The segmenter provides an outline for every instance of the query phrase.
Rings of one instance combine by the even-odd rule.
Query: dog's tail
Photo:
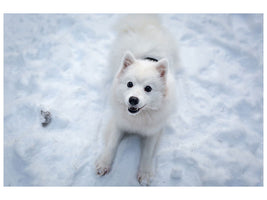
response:
[[[110,59],[112,64],[112,68],[120,65],[121,59],[124,54],[126,50],[130,50],[137,58],[147,57],[147,55],[155,56],[159,59],[166,58],[169,62],[172,69],[176,71],[179,65],[180,67],[179,60],[176,43],[171,33],[164,27],[164,24],[159,15],[153,14],[130,14],[126,15],[122,15],[117,21],[113,27],[115,32],[117,35],[117,40],[115,40],[113,48],[117,51],[112,51],[110,55]],[[141,44],[134,44],[135,41],[129,41],[132,39],[136,39],[137,42],[140,39]],[[154,41],[149,41],[151,36]]]
[[[143,30],[146,28],[156,27],[160,27],[161,25],[161,21],[158,15],[154,14],[128,14],[128,15],[121,17],[121,18],[114,26],[114,30],[118,33],[119,33],[138,32]]]

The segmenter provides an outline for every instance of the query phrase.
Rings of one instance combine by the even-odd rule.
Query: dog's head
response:
[[[161,108],[163,100],[167,92],[166,83],[168,67],[168,63],[166,59],[163,59],[157,62],[147,60],[143,60],[135,59],[132,53],[128,52],[124,56],[121,63],[121,67],[116,76],[116,83],[114,88],[115,90],[116,99],[127,109],[129,114],[135,115],[143,111],[155,110],[159,110]]]

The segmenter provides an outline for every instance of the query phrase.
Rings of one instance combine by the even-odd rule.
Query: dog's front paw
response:
[[[137,177],[139,184],[143,186],[148,186],[152,183],[151,182],[153,174],[151,172],[147,172],[139,171]]]
[[[107,162],[101,161],[97,161],[96,164],[96,171],[97,175],[102,176],[103,176],[109,173],[111,168],[111,167]]]

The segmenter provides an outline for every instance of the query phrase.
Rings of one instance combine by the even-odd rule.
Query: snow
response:
[[[4,14],[4,186],[139,186],[136,178],[140,149],[140,142],[137,136],[126,137],[120,145],[110,174],[104,177],[97,177],[95,170],[95,161],[102,148],[101,130],[105,123],[108,110],[106,105],[110,82],[107,72],[108,56],[114,36],[111,28],[119,16],[111,14]],[[181,69],[177,74],[178,110],[167,125],[156,156],[156,175],[151,186],[263,186],[263,14],[212,14],[166,14],[161,16],[164,24],[173,33],[179,44]],[[52,121],[43,128],[41,110],[51,112]]]

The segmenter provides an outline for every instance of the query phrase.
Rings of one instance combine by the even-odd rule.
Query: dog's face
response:
[[[167,90],[166,85],[167,72],[167,68],[168,62],[164,59],[160,60],[159,62],[155,62],[146,60],[136,60],[133,55],[129,52],[127,52],[124,57],[122,61],[122,65],[116,77],[116,83],[115,90],[116,100],[120,102],[125,108],[129,114],[135,115],[139,113],[144,111],[155,110],[159,110],[162,105],[163,100],[166,95]]]

